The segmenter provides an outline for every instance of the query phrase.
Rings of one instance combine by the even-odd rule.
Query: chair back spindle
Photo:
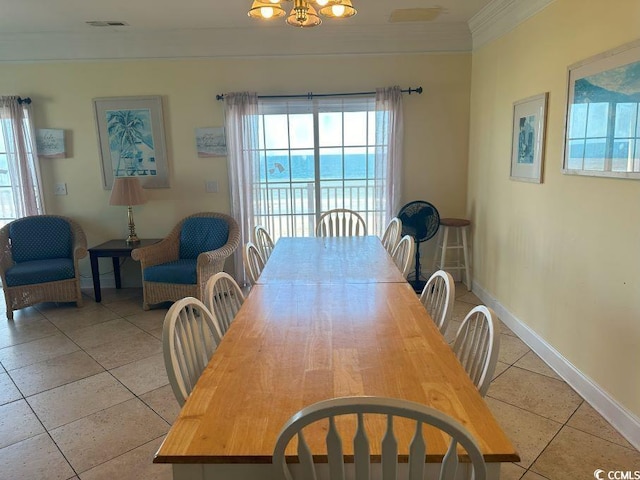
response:
[[[208,280],[205,290],[205,304],[209,310],[217,320],[222,335],[225,334],[238,312],[244,301],[244,296],[239,286],[231,276],[225,272],[219,272]]]
[[[410,269],[412,259],[414,254],[415,246],[413,238],[406,234],[398,243],[392,255],[394,262],[404,277],[406,277]]]
[[[270,235],[266,229],[262,225],[257,225],[254,229],[254,242],[262,257],[265,263],[267,262],[274,248],[274,243]]]
[[[397,217],[393,217],[390,221],[386,228],[381,241],[384,247],[390,255],[392,254],[399,241],[401,237],[402,227],[402,221]]]
[[[259,276],[264,268],[265,262],[256,246],[253,242],[247,242],[243,251],[243,256],[245,271],[252,285],[256,284]]]
[[[166,314],[163,326],[163,350],[165,365],[170,384],[178,402],[182,406],[188,397],[220,341],[222,335],[215,319],[204,304],[196,298],[186,297],[174,303]]]
[[[458,331],[452,348],[465,370],[480,392],[484,396],[489,388],[498,358],[500,342],[500,336],[495,312],[482,304],[472,309],[464,319]]]
[[[409,445],[408,480],[425,480],[428,444],[425,439],[423,426],[429,425],[435,427],[451,439],[438,476],[438,480],[454,480],[459,464],[457,446],[461,444],[470,459],[475,480],[484,480],[486,476],[486,467],[484,459],[476,442],[466,428],[454,419],[437,410],[417,403],[395,398],[371,397],[344,397],[320,401],[299,411],[288,420],[280,433],[274,450],[273,462],[277,469],[282,469],[285,479],[315,480],[320,477],[310,448],[304,434],[305,428],[311,424],[327,422],[325,442],[329,477],[333,480],[342,480],[346,479],[345,455],[342,441],[336,418],[340,417],[342,424],[355,422],[355,434],[352,440],[353,466],[356,480],[369,480],[378,477],[372,468],[370,443],[376,436],[367,429],[367,416],[385,416],[386,427],[380,443],[382,480],[398,480],[398,444],[395,433],[394,418],[412,420],[414,432]],[[296,476],[288,464],[285,453],[289,444],[297,436],[297,455],[300,467]]]
[[[316,236],[321,237],[367,236],[367,225],[361,215],[354,211],[349,209],[333,209],[322,214],[316,226]]]
[[[455,299],[455,283],[451,274],[442,270],[438,270],[430,277],[422,291],[420,298],[421,303],[425,306],[429,314],[436,324],[442,334],[445,335],[453,310]]]

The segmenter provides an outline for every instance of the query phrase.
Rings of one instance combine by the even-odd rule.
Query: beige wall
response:
[[[558,0],[506,35],[473,52],[468,209],[474,223],[475,281],[516,317],[526,324],[632,413],[640,416],[640,377],[635,373],[640,361],[640,181],[562,175],[561,170],[568,65],[636,39],[640,33],[640,3],[635,0],[596,2],[580,0]],[[549,95],[544,183],[540,185],[509,181],[513,102],[546,91]]]
[[[90,245],[107,239],[127,236],[125,207],[108,207],[109,192],[102,189],[92,98],[98,97],[145,95],[163,95],[171,188],[148,190],[149,203],[133,208],[138,235],[145,238],[162,237],[182,216],[202,210],[228,212],[230,208],[226,158],[198,158],[195,151],[194,128],[223,125],[223,103],[215,100],[215,94],[231,91],[253,90],[263,94],[318,93],[371,90],[379,86],[423,87],[425,94],[405,96],[405,161],[403,202],[419,199],[431,201],[446,215],[459,215],[465,211],[471,55],[467,54],[435,54],[429,55],[314,57],[108,62],[69,62],[26,64],[3,64],[0,79],[0,93],[30,96],[33,100],[36,127],[66,129],[69,158],[41,160],[47,212],[73,216],[84,226]],[[219,180],[220,193],[205,193],[204,180]],[[67,182],[68,196],[53,196],[54,184]],[[128,268],[134,282],[137,266]],[[88,263],[85,259],[82,270],[88,275]],[[102,270],[110,270],[106,261]]]

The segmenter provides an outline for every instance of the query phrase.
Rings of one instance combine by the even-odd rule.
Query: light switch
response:
[[[205,181],[205,189],[207,193],[217,193],[218,191],[218,181],[216,180]]]
[[[67,195],[67,188],[66,183],[57,183],[56,185],[55,183],[54,195]]]

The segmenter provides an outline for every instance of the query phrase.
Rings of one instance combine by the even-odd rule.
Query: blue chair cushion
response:
[[[165,283],[186,284],[196,284],[197,277],[196,272],[197,259],[182,259],[170,262],[145,268],[143,276],[145,281]]]
[[[6,281],[8,286],[11,287],[57,281],[71,279],[75,278],[74,263],[72,259],[68,258],[55,258],[53,259],[47,259],[17,263],[6,271]]]
[[[44,216],[34,216],[20,219],[10,223],[9,234],[13,260],[17,263],[48,259],[72,258],[72,234],[70,224],[63,219]]]
[[[198,255],[203,252],[215,250],[226,244],[228,240],[229,227],[226,221],[220,218],[198,217],[193,217],[185,220],[181,229],[179,259],[197,259]]]

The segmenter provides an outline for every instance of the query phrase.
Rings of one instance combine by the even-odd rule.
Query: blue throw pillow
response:
[[[71,228],[68,222],[61,218],[44,216],[33,216],[23,218],[10,223],[9,234],[13,260],[18,263],[23,262],[57,258],[72,258],[72,235]]]
[[[186,219],[182,227],[180,237],[180,251],[179,258],[184,259],[196,259],[200,253],[217,249],[221,247],[227,243],[229,232],[229,227],[226,221],[220,218],[200,217],[195,217]]]

